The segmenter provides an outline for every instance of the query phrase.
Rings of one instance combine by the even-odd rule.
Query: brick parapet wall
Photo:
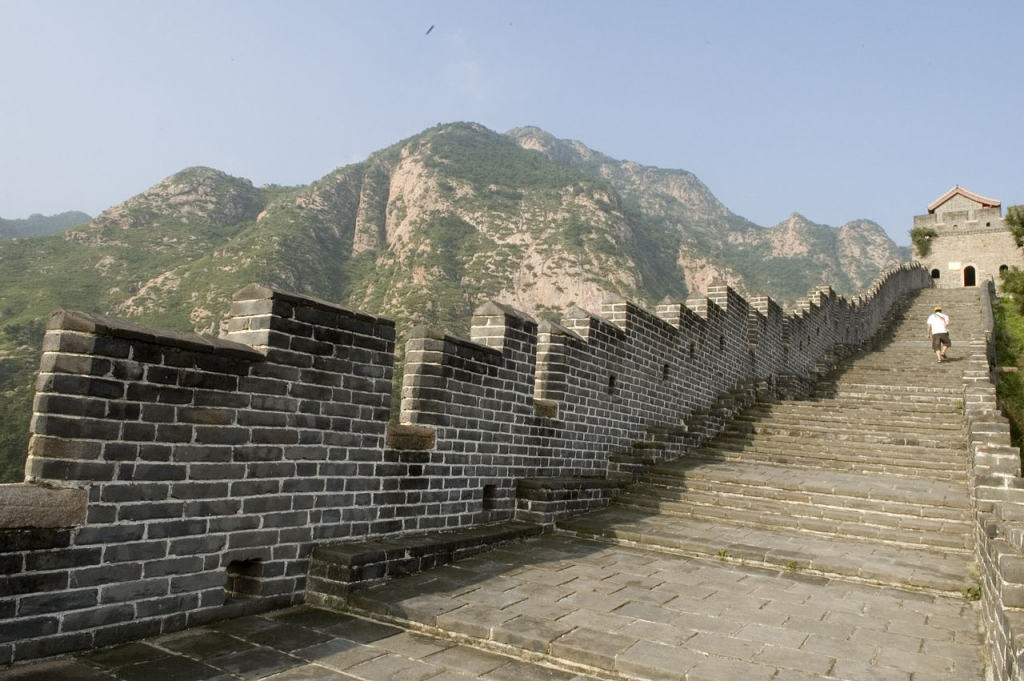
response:
[[[388,514],[390,481],[402,477],[382,445],[389,412],[394,335],[394,323],[324,303],[251,286],[236,295],[223,340],[159,331],[118,320],[64,311],[51,317],[43,347],[30,448],[22,492],[51,486],[81,488],[89,495],[84,519],[68,518],[65,530],[0,530],[0,560],[5,568],[0,587],[0,662],[34,658],[168,631],[227,615],[302,601],[308,552],[315,540],[399,531],[403,524]]]
[[[236,293],[221,339],[171,333],[93,315],[62,311],[51,319],[44,346],[25,485],[17,493],[53,487],[88,496],[83,510],[69,513],[63,528],[53,518],[34,525],[18,512],[0,534],[0,664],[107,644],[302,600],[310,549],[317,541],[392,536],[431,529],[464,527],[514,518],[518,480],[574,477],[583,480],[541,491],[533,508],[579,509],[608,499],[610,487],[584,483],[606,477],[610,458],[655,434],[667,442],[723,399],[735,405],[730,390],[787,375],[809,382],[830,341],[854,345],[870,340],[898,296],[929,283],[921,268],[901,267],[884,275],[858,306],[827,292],[797,315],[786,316],[767,298],[750,304],[724,287],[690,305],[664,300],[653,314],[625,300],[611,299],[598,315],[574,308],[560,323],[538,323],[516,310],[489,302],[476,310],[469,341],[419,328],[409,335],[399,424],[388,426],[395,333],[392,321],[255,285]],[[846,315],[855,333],[839,337],[831,321]]]
[[[981,609],[987,637],[988,660],[995,681],[1019,681],[1024,678],[1024,578],[1024,480],[1021,476],[1020,449],[1011,445],[1009,424],[999,411],[994,384],[991,379],[994,369],[992,305],[995,289],[991,281],[982,283],[983,332],[971,339],[968,367],[965,371],[965,419],[967,424],[971,473],[970,481],[976,516],[976,549],[981,581]]]

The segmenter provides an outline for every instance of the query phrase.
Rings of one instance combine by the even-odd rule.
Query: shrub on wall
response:
[[[1008,207],[1005,222],[1013,235],[1017,246],[1024,247],[1024,206],[1020,205],[1016,205]]]
[[[1015,303],[1018,310],[1024,313],[1024,272],[1019,268],[1014,266],[1000,272],[1000,276],[1002,283],[1001,288],[1004,294],[1012,298]]]
[[[1020,367],[1024,362],[1024,315],[1018,305],[1008,305],[1005,296],[994,304],[995,337],[997,364],[1003,367]],[[1001,373],[997,387],[997,395],[1001,411],[1010,423],[1012,445],[1020,447],[1023,443],[1022,438],[1024,434],[1024,377],[1018,372]],[[1017,283],[1024,283],[1024,273],[1013,267],[1017,274]],[[1004,291],[1007,284],[1004,276]],[[1020,300],[1015,294],[1015,300]]]
[[[938,235],[933,228],[927,227],[916,227],[911,230],[910,234],[914,250],[918,257],[927,257],[931,251],[931,239]]]

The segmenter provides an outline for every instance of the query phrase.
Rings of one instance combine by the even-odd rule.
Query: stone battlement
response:
[[[318,542],[373,538],[518,520],[539,521],[517,490],[520,480],[569,479],[607,480],[617,456],[657,436],[664,458],[717,433],[736,401],[802,390],[850,349],[868,342],[887,323],[900,296],[931,283],[927,270],[906,264],[883,274],[866,294],[849,301],[822,287],[789,316],[767,298],[744,299],[726,287],[713,287],[705,298],[661,301],[653,313],[623,299],[608,299],[598,315],[574,307],[559,323],[541,322],[507,306],[487,302],[475,311],[469,340],[418,328],[407,339],[399,423],[389,425],[395,340],[393,321],[313,299],[251,285],[236,293],[221,339],[173,333],[95,315],[60,310],[51,317],[43,346],[25,484],[0,486],[0,585],[0,664],[115,643],[240,614],[303,601],[311,552]],[[606,503],[607,493],[588,495],[573,485],[557,486],[560,512],[581,511],[564,494]]]

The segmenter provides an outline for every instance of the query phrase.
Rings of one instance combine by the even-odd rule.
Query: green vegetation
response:
[[[522,148],[511,138],[491,132],[472,124],[457,124],[434,129],[425,136],[431,152],[425,159],[428,166],[448,177],[469,182],[478,192],[496,186],[496,196],[518,200],[520,190],[561,189],[565,187],[585,187],[604,186],[611,189],[606,183],[571,167],[551,162],[539,152]]]
[[[961,589],[961,593],[964,598],[969,601],[979,601],[982,596],[981,586],[976,584],[972,584],[968,585],[964,585]]]
[[[1004,297],[998,300],[994,308],[996,359],[998,366],[1005,368],[1019,368],[1024,366],[1024,272],[1016,268],[1003,273],[1003,283]],[[997,387],[997,395],[1002,413],[1010,422],[1012,445],[1024,448],[1024,377],[1016,371],[1001,373]]]
[[[39,350],[45,330],[43,320],[33,320],[29,322],[7,325],[0,334],[0,343],[11,350],[0,352],[0,483],[20,482],[24,476],[24,462],[27,451],[35,372],[39,364]]]
[[[91,220],[90,216],[81,212],[73,211],[51,216],[44,216],[40,214],[35,214],[25,219],[15,219],[7,220],[0,218],[0,239],[25,237],[42,236],[56,233]]]
[[[931,227],[915,227],[910,232],[911,239],[914,250],[918,257],[926,257],[930,254],[932,246],[931,239],[937,236],[937,232]]]
[[[1005,222],[1009,228],[1015,239],[1017,247],[1024,247],[1024,206],[1018,205],[1008,207]]]

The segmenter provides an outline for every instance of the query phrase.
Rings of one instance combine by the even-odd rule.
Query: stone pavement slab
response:
[[[978,614],[975,605],[961,597],[901,589],[718,560],[646,552],[635,548],[554,535],[499,549],[449,566],[449,573],[464,571],[463,582],[475,588],[444,597],[463,608],[486,607],[490,618],[496,618],[495,594],[513,592],[519,597],[509,608],[523,614],[490,628],[476,628],[478,645],[511,645],[543,655],[551,664],[573,666],[595,675],[621,678],[734,679],[835,679],[836,670],[849,667],[852,678],[909,678],[911,674],[937,679],[984,678]],[[372,610],[398,612],[410,593],[433,598],[430,573],[419,574],[359,593],[360,604],[375,604]],[[429,628],[437,623],[429,614],[413,622]],[[529,586],[546,586],[556,581],[559,592]],[[943,648],[935,643],[943,640],[960,643]],[[564,594],[554,605],[549,599]]]
[[[864,541],[813,533],[813,525],[789,530],[717,523],[682,516],[664,515],[633,509],[613,507],[574,520],[566,526],[580,537],[593,537],[656,550],[727,559],[736,559],[768,566],[811,571],[829,577],[840,577],[884,584],[903,583],[913,588],[931,589],[956,593],[975,581],[969,570],[975,559],[970,552],[952,549],[943,552],[932,548],[919,548],[874,541]]]
[[[1,681],[223,681],[243,679],[268,679],[274,681],[385,681],[412,680],[453,681],[582,681],[595,677],[518,659],[497,652],[484,650],[445,638],[426,635],[389,624],[322,609],[301,607],[257,616],[250,616],[83,654],[75,658],[44,661],[0,671]]]
[[[716,559],[656,553],[562,535],[548,535],[363,591],[354,600],[382,621],[308,606],[227,621],[65,659],[0,671],[1,681],[162,681],[356,679],[364,681],[402,679],[444,681],[486,680],[677,679],[683,681],[745,679],[785,680],[836,679],[983,679],[978,613],[974,604],[959,597],[880,586]]]

